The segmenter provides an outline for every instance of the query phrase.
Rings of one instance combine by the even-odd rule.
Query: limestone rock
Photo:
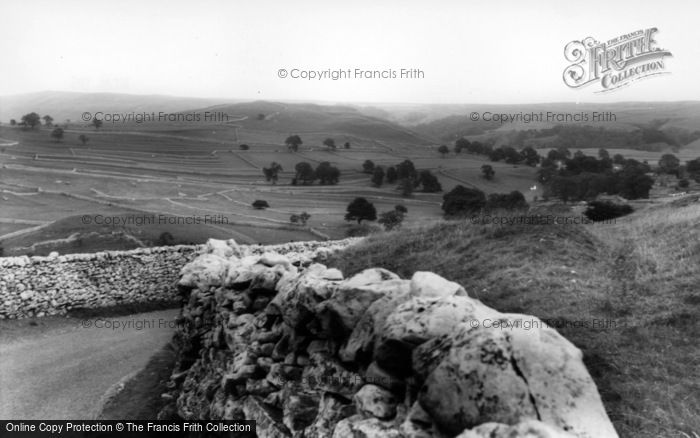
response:
[[[530,393],[543,422],[560,428],[580,437],[616,437],[617,435],[608,417],[595,384],[583,363],[581,351],[556,331],[535,317],[527,315],[506,314],[500,319],[508,320],[515,329],[507,331],[510,336],[513,357],[523,377],[527,381]]]
[[[365,418],[360,415],[354,415],[338,422],[333,433],[332,438],[403,438],[403,436],[393,422],[388,422],[380,420],[376,418]]]
[[[524,418],[537,418],[537,408],[531,401],[527,383],[522,378],[514,362],[506,333],[494,330],[470,331],[466,328],[456,336],[452,347],[437,367],[428,376],[419,396],[419,401],[424,410],[429,413],[439,428],[453,434],[457,434],[467,428],[471,428],[486,422],[515,423]]]
[[[339,421],[355,414],[355,408],[354,404],[350,404],[342,398],[331,393],[323,393],[319,405],[318,414],[314,422],[304,430],[304,438],[326,438],[331,436],[336,425]]]
[[[213,239],[209,238],[204,247],[204,253],[216,255],[223,258],[228,258],[232,256],[240,256],[241,252],[240,248],[235,241],[236,240],[230,239],[227,241],[217,239]]]
[[[290,271],[294,268],[288,257],[278,253],[272,252],[265,252],[260,258],[260,263],[261,263],[267,266],[272,267],[279,265],[285,270]]]
[[[196,287],[201,290],[205,290],[210,286],[220,286],[228,268],[229,262],[225,259],[215,254],[205,254],[184,266],[181,271],[180,275],[181,277],[178,284],[188,287]]]
[[[537,420],[527,420],[511,426],[500,423],[485,423],[470,430],[466,430],[459,434],[456,438],[575,438],[576,436],[557,428]]]
[[[357,360],[362,356],[371,358],[374,349],[376,339],[380,335],[387,318],[396,308],[400,304],[408,300],[410,296],[410,282],[406,280],[387,280],[384,284],[383,289],[391,291],[375,301],[370,305],[358,321],[348,339],[339,352],[341,359],[348,362]]]
[[[336,394],[341,395],[349,399],[360,389],[364,383],[363,379],[358,373],[345,369],[337,360],[319,353],[310,356],[310,365],[303,369],[302,382],[303,386],[310,390],[330,392]]]
[[[396,412],[397,403],[392,393],[381,387],[371,384],[366,384],[354,396],[355,405],[358,411],[363,414],[375,417],[382,420],[390,420],[396,416]]]
[[[524,324],[515,324],[519,317],[526,318],[528,322],[539,321],[531,316],[506,315],[500,318],[511,323],[509,330],[479,327],[475,329],[464,323],[456,333],[449,351],[427,378],[419,398],[420,403],[440,428],[454,434],[481,424],[491,422],[513,424],[526,419],[537,419],[580,437],[613,437],[617,436],[606,414],[594,383],[583,365],[580,351],[555,331],[542,325],[537,329],[526,329]]]
[[[410,371],[411,365],[412,352],[415,347],[433,338],[454,333],[454,329],[461,323],[476,321],[480,322],[489,317],[494,317],[499,314],[492,309],[485,306],[478,301],[465,296],[447,296],[437,299],[415,297],[400,305],[387,317],[376,345],[374,353],[374,358],[380,366],[399,375],[405,375]]]
[[[372,284],[380,283],[389,280],[397,280],[401,278],[399,276],[383,268],[373,268],[364,270],[345,281],[345,286],[349,288],[366,286]]]
[[[299,392],[288,391],[284,398],[283,405],[283,421],[289,430],[293,432],[301,431],[314,423],[319,410],[319,397],[314,394]]]
[[[467,295],[465,289],[459,284],[449,281],[438,275],[431,272],[419,271],[414,273],[411,279],[411,291],[412,295],[420,297],[434,297],[438,298],[456,295]]]
[[[257,434],[259,438],[284,438],[291,437],[291,433],[282,422],[282,413],[264,404],[258,397],[252,396],[248,396],[243,403],[243,411],[246,419],[252,420],[256,421]]]

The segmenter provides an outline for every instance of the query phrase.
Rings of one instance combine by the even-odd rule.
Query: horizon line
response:
[[[155,93],[144,94],[125,92],[103,91],[77,91],[55,90],[44,90],[0,95],[0,99],[24,97],[24,96],[54,93],[81,95],[104,95],[183,99],[204,100],[231,103],[270,102],[293,103],[301,104],[306,103],[332,105],[360,105],[364,106],[381,105],[410,105],[433,106],[502,105],[598,105],[641,104],[664,103],[700,103],[700,100],[625,100],[610,102],[576,101],[549,101],[510,103],[468,102],[451,102],[445,103],[429,102],[393,101],[357,101],[310,99],[306,100],[292,99],[268,99],[232,97],[208,97],[175,95]]]

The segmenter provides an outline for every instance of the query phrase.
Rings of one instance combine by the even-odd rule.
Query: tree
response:
[[[382,213],[379,218],[378,223],[384,227],[386,231],[391,231],[391,230],[400,228],[404,219],[404,214],[396,210],[386,212]]]
[[[92,124],[95,128],[96,130],[100,128],[102,126],[103,122],[102,120],[95,118],[92,119]]]
[[[338,168],[333,166],[328,162],[320,163],[315,172],[315,176],[319,179],[319,183],[323,185],[330,184],[328,185],[333,185],[337,184],[339,180],[340,172]]]
[[[32,129],[40,123],[40,117],[36,112],[32,112],[22,116],[21,121],[24,125],[22,126],[27,126],[31,128]]]
[[[42,118],[46,127],[50,127],[54,124],[52,123],[54,119],[51,116],[47,115],[46,115],[42,117]]]
[[[563,146],[560,146],[555,149],[550,150],[550,151],[547,156],[549,158],[554,161],[559,161],[564,160],[570,157],[571,157],[571,153],[567,148]]]
[[[481,166],[481,170],[484,178],[488,180],[492,180],[495,174],[495,171],[491,165],[486,164]]]
[[[263,200],[255,200],[252,204],[252,206],[256,209],[262,209],[269,208],[269,205],[267,201]]]
[[[610,155],[608,151],[606,149],[602,148],[601,147],[598,151],[598,158],[601,160],[606,160],[610,159]]]
[[[661,173],[672,174],[677,175],[680,168],[680,161],[675,155],[671,154],[663,154],[658,163],[659,171]]]
[[[363,166],[363,172],[368,174],[372,174],[374,170],[375,166],[375,165],[371,160],[367,160],[363,163],[362,168]]]
[[[310,218],[311,216],[306,212],[302,212],[302,213],[298,215],[293,213],[290,217],[290,222],[294,224],[299,224],[303,226],[305,226],[307,222]]]
[[[471,152],[470,149],[471,144],[468,140],[464,138],[459,138],[461,139],[456,140],[454,148],[454,150],[456,154],[460,154],[463,150],[466,150]]]
[[[245,144],[241,144],[239,147],[240,150],[244,150],[245,151],[250,149],[249,145]]]
[[[417,172],[413,163],[409,160],[404,160],[403,162],[396,166],[397,176],[398,180],[409,179],[413,181],[417,179]]]
[[[614,164],[616,164],[620,165],[624,164],[625,160],[624,156],[620,154],[615,154],[612,160]]]
[[[429,193],[433,193],[442,191],[441,185],[438,179],[428,170],[424,170],[420,172],[418,181],[421,186],[422,184],[423,191]]]
[[[303,142],[299,136],[299,135],[294,134],[296,135],[290,135],[285,141],[285,145],[289,148],[287,149],[294,152],[298,151],[299,146],[304,143]]]
[[[336,145],[334,139],[330,138],[326,138],[323,142],[323,146],[324,145],[330,149],[336,150]]]
[[[402,204],[396,204],[394,208],[395,210],[400,212],[404,214],[407,214],[408,211],[406,207]]]
[[[174,245],[175,241],[174,237],[173,236],[170,232],[164,231],[159,236],[156,242],[157,246],[169,246]]]
[[[15,119],[11,119],[10,122],[10,124],[11,126],[15,126],[17,123]]]
[[[537,171],[537,181],[544,184],[549,183],[552,179],[557,173],[557,165],[554,161],[547,157],[548,158],[543,159],[540,167]]]
[[[385,175],[384,169],[380,166],[375,166],[372,178],[372,182],[376,187],[380,187],[383,183]]]
[[[268,168],[263,168],[263,173],[265,177],[267,182],[272,182],[273,185],[277,183],[278,179],[279,173],[283,171],[283,169],[281,165],[273,161]]]
[[[401,179],[399,184],[399,188],[403,197],[411,197],[414,190],[414,185],[412,180],[408,178],[403,178],[405,179]]]
[[[82,134],[78,137],[78,138],[80,142],[81,142],[83,146],[89,141],[89,139],[86,135]]]
[[[55,139],[56,139],[57,142],[60,142],[64,135],[64,131],[62,128],[58,127],[51,132],[51,137]]]
[[[350,142],[345,142],[344,144],[344,148],[346,149],[350,149],[351,147],[351,146]]]
[[[523,160],[522,156],[515,148],[508,146],[503,147],[505,158],[505,162],[509,164],[515,164],[519,163]]]
[[[316,175],[311,165],[307,162],[300,162],[295,165],[295,169],[296,173],[295,180],[304,184],[311,184],[316,179]]]
[[[440,147],[439,145],[438,151],[441,155],[444,158],[449,152],[449,148],[445,145],[441,145]]]
[[[398,178],[398,175],[395,167],[390,165],[387,169],[386,173],[386,177],[387,183],[392,184],[396,182]]]
[[[690,184],[689,180],[684,178],[678,181],[678,187],[682,189],[688,188]]]
[[[649,192],[653,186],[654,182],[653,178],[652,178],[639,170],[631,167],[627,167],[618,173],[618,180],[616,186],[617,192],[623,197],[627,199],[649,199]]]
[[[696,181],[700,182],[700,158],[695,159],[687,161],[686,166],[686,171],[688,172],[689,176],[696,180]]]
[[[446,216],[455,216],[467,214],[473,212],[477,212],[483,209],[486,204],[486,195],[481,190],[468,188],[461,185],[459,185],[443,196],[443,201],[442,208]]]
[[[541,158],[535,149],[529,146],[520,151],[520,155],[527,166],[536,166],[540,162]]]
[[[363,197],[357,197],[347,206],[347,212],[344,219],[347,221],[357,220],[358,224],[360,224],[362,220],[368,220],[373,221],[377,219],[376,209],[373,204]]]
[[[260,112],[257,116],[257,120],[262,121],[263,119],[264,121],[266,117],[265,114],[261,113]]]

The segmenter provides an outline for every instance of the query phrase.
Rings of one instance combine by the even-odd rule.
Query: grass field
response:
[[[44,254],[55,250],[61,252],[87,252],[101,249],[116,249],[155,244],[163,233],[169,233],[174,243],[199,243],[210,237],[233,237],[245,243],[275,243],[331,237],[344,237],[348,227],[343,218],[346,206],[354,197],[362,195],[371,199],[380,211],[390,210],[399,202],[406,204],[414,214],[408,222],[417,222],[439,214],[440,195],[417,194],[413,199],[402,200],[393,187],[375,188],[361,171],[363,161],[370,158],[380,164],[396,164],[412,156],[432,156],[424,141],[409,131],[381,120],[365,116],[350,108],[309,105],[285,105],[257,102],[209,109],[233,114],[232,121],[225,123],[106,124],[99,131],[71,122],[61,142],[51,140],[48,128],[24,129],[0,126],[0,137],[7,146],[0,147],[0,241],[5,255]],[[223,217],[225,224],[101,226],[81,223],[82,217],[135,218],[145,215],[163,215],[167,217]],[[327,160],[342,170],[341,183],[336,186],[291,186],[295,165],[302,160],[314,165]],[[262,169],[273,161],[281,163],[280,185],[272,186],[264,180]],[[289,153],[283,142],[293,125],[305,141],[297,153]],[[312,217],[305,228],[291,224],[288,217],[306,210]],[[331,151],[321,143],[326,137],[333,137],[341,149]],[[265,210],[252,209],[251,202],[263,198],[272,206]],[[78,141],[80,133],[90,138],[85,146]],[[251,150],[245,151],[238,146],[247,140]],[[351,142],[351,150],[341,147],[346,141]]]
[[[542,194],[535,181],[535,168],[488,162],[487,157],[464,154],[441,157],[429,140],[398,126],[344,107],[323,107],[316,105],[289,105],[255,102],[208,109],[233,114],[229,123],[106,124],[101,130],[89,129],[79,124],[70,124],[61,143],[50,139],[48,127],[29,130],[1,126],[0,137],[8,146],[0,147],[0,239],[6,255],[58,250],[71,252],[151,244],[164,232],[170,233],[176,242],[200,242],[208,236],[215,237],[229,233],[244,242],[272,243],[323,237],[343,238],[349,226],[343,219],[347,204],[357,196],[366,196],[380,212],[390,210],[399,202],[408,206],[407,224],[422,224],[441,217],[442,194],[415,193],[411,198],[401,198],[394,186],[372,187],[369,175],[362,173],[362,164],[366,159],[383,166],[395,165],[410,158],[418,169],[429,169],[438,176],[445,193],[460,184],[480,189],[488,193],[520,190],[529,201]],[[172,229],[155,225],[115,230],[102,227],[83,227],[77,222],[82,215],[106,215],[161,214],[171,216],[224,216],[228,222],[222,227],[182,225]],[[341,170],[341,182],[335,186],[290,186],[296,164],[302,160],[315,165],[326,160]],[[265,181],[261,170],[274,160],[283,166],[279,182],[275,187]],[[289,152],[283,142],[290,132],[298,132],[305,142],[296,153]],[[609,152],[654,162],[661,154],[626,150]],[[307,228],[290,225],[289,216],[306,211],[312,216]],[[492,182],[483,179],[480,166],[488,163],[497,171]],[[266,210],[255,210],[249,205],[256,199],[264,199],[272,206]],[[320,143],[331,136],[340,148],[331,151]],[[80,133],[89,136],[86,146],[77,141]],[[249,151],[238,148],[244,142],[249,142]],[[341,146],[346,140],[352,144],[349,150]],[[82,242],[82,248],[63,239]]]

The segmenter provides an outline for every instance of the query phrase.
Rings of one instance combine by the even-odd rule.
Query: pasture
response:
[[[82,251],[153,244],[166,231],[176,242],[199,243],[210,237],[232,236],[243,242],[279,243],[294,240],[344,237],[351,225],[343,219],[349,202],[362,195],[374,203],[378,213],[391,210],[400,203],[408,207],[407,225],[427,223],[441,217],[442,195],[459,184],[480,189],[487,193],[521,191],[530,202],[543,191],[535,182],[536,168],[489,161],[486,156],[450,153],[443,157],[437,152],[437,143],[390,122],[342,106],[296,105],[253,102],[205,108],[196,112],[223,112],[231,115],[228,122],[176,123],[106,123],[99,130],[79,123],[69,123],[60,142],[50,138],[50,128],[40,127],[28,130],[0,125],[0,191],[0,241],[6,255],[51,251]],[[418,170],[429,169],[439,178],[443,193],[416,193],[405,199],[392,183],[376,188],[361,168],[366,159],[382,166],[396,165],[409,158]],[[79,223],[82,215],[137,215],[141,214],[177,217],[224,217],[225,224],[188,224],[175,226],[137,225],[117,229]],[[295,175],[295,165],[303,160],[315,167],[326,160],[341,170],[340,183],[332,186],[289,184]],[[655,163],[662,153],[609,149],[610,154],[621,153],[625,156]],[[266,181],[261,170],[273,161],[283,166],[276,186]],[[297,152],[289,152],[283,141],[293,132],[301,136],[303,143]],[[290,224],[289,216],[306,211],[311,217],[306,226]],[[496,172],[492,181],[482,177],[481,165],[490,164]],[[679,152],[681,160],[695,158],[696,147]],[[271,207],[256,211],[250,204],[261,198]],[[81,248],[61,239],[77,237],[83,242]],[[336,150],[322,145],[324,138],[334,138]],[[84,145],[79,140],[80,134],[89,137]],[[598,150],[584,150],[585,154],[596,155]]]

